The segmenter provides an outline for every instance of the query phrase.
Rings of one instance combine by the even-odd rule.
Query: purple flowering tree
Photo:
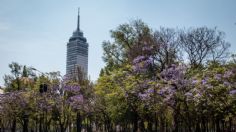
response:
[[[86,117],[84,116],[89,116],[91,112],[91,109],[89,109],[93,107],[89,107],[91,103],[90,100],[91,100],[90,95],[93,93],[88,91],[91,90],[88,83],[89,83],[86,79],[80,78],[76,81],[69,78],[64,78],[64,79],[62,82],[62,86],[61,88],[63,92],[63,100],[65,104],[71,111],[72,112],[76,113],[75,119],[76,121],[76,127],[78,132],[79,132],[82,130],[82,126],[83,116]],[[87,129],[89,129],[88,126]],[[88,121],[88,117],[87,118]]]
[[[5,122],[4,123],[2,127],[6,129],[7,130],[11,129],[11,131],[15,131],[20,128],[17,127],[17,120],[18,120],[22,121],[20,123],[22,126],[23,131],[26,132],[28,131],[29,115],[32,113],[31,108],[29,100],[29,96],[27,96],[25,92],[19,91],[20,92],[16,91],[18,92],[13,92],[2,95],[1,94],[0,101],[0,111],[1,121]],[[10,123],[10,129],[8,123]]]
[[[235,72],[231,66],[231,68],[227,66],[223,67],[219,65],[212,65],[214,66],[209,66],[205,71],[194,75],[192,78],[192,83],[193,87],[188,94],[191,94],[191,98],[190,98],[194,105],[193,105],[195,109],[194,112],[196,116],[197,117],[192,117],[199,122],[195,125],[197,130],[203,129],[202,130],[214,129],[209,127],[208,123],[209,124],[215,124],[215,126],[214,130],[219,131],[223,131],[227,130],[228,131],[232,130],[232,119],[234,114],[235,116],[235,105],[232,103],[235,103],[234,89],[235,81]],[[228,123],[230,124],[224,127],[225,128],[220,127],[223,122],[227,124]]]

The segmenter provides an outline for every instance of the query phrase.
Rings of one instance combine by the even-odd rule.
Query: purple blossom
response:
[[[154,48],[149,46],[145,46],[141,49],[144,51],[150,51]]]
[[[220,74],[216,74],[214,78],[217,80],[221,80],[222,75]]]
[[[134,64],[138,63],[142,61],[147,57],[143,56],[139,56],[137,57],[133,60],[133,64]]]
[[[138,64],[136,65],[135,65],[131,68],[135,71],[133,72],[146,72],[148,70],[146,69],[145,69],[141,66]]]
[[[76,102],[79,103],[83,102],[83,95],[76,95],[71,97],[68,99],[72,102]]]
[[[192,79],[192,84],[194,85],[198,83],[198,80],[194,79],[193,81]]]
[[[175,88],[171,87],[172,88],[168,88],[167,91],[169,94],[172,94],[176,92]]]
[[[141,100],[147,100],[149,96],[147,93],[142,93],[144,94],[139,93],[138,95]]]
[[[70,104],[69,105],[74,109],[78,109],[81,108],[82,104],[83,106],[84,100],[83,95],[76,95],[71,97],[66,101]]]
[[[148,57],[145,61],[146,66],[147,65],[151,65],[153,62],[153,58],[152,57]]]
[[[138,56],[138,57],[134,59],[133,64],[134,64],[133,67],[132,67],[135,72],[143,72],[147,71],[148,67],[152,65],[153,61],[154,60],[150,57]]]
[[[185,96],[190,97],[194,96],[193,95],[191,92],[187,92],[186,94],[185,92]]]
[[[154,89],[152,88],[151,88],[147,90],[147,93],[152,94],[150,93],[154,93]]]
[[[227,87],[232,85],[227,81],[225,81],[223,82],[224,86],[228,86]]]
[[[236,89],[232,90],[228,93],[231,95],[235,95],[236,94],[236,90],[234,90]]]
[[[161,74],[161,75],[164,80],[177,82],[184,79],[185,68],[186,67],[182,66],[171,65],[171,67],[162,71]]]
[[[207,82],[207,79],[204,79],[201,81],[204,86]]]
[[[166,90],[162,89],[157,93],[162,96],[163,96],[165,92],[165,91]]]
[[[78,85],[65,85],[64,87],[64,91],[69,92],[79,92],[80,90],[80,86]]]
[[[223,76],[224,78],[228,78],[233,75],[233,72],[231,71],[226,71]]]

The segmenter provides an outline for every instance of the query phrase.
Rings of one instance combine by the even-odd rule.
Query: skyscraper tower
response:
[[[85,76],[87,76],[88,70],[88,46],[87,39],[83,36],[83,32],[80,29],[80,18],[79,9],[78,11],[78,15],[77,28],[73,33],[72,37],[70,37],[69,41],[67,44],[67,52],[66,69],[66,73],[67,75],[71,75],[77,72],[77,67],[80,67],[82,71],[83,71]]]

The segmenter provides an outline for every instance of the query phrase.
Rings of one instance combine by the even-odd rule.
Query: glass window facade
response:
[[[80,16],[78,14],[78,19],[77,28],[75,32],[74,30],[72,37],[70,37],[69,41],[67,44],[67,48],[66,73],[68,75],[72,74],[76,72],[76,68],[79,66],[82,70],[84,72],[85,76],[87,76],[88,70],[88,46],[87,39],[83,36],[83,32],[80,30],[79,25]]]

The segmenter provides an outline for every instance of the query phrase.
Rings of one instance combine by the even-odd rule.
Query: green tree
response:
[[[20,76],[22,73],[21,68],[22,70],[22,66],[16,62],[11,62],[13,63],[9,64],[9,67],[11,70],[12,75],[5,75],[4,78],[6,88],[11,91],[12,90],[19,90],[21,89]]]
[[[108,41],[104,41],[103,44],[103,48],[104,52],[103,55],[103,59],[106,63],[107,65],[105,69],[111,70],[120,66],[123,64],[128,63],[132,63],[133,59],[143,52],[142,49],[144,44],[148,44],[146,45],[152,44],[153,39],[152,38],[152,32],[150,28],[143,22],[140,20],[137,20],[133,21],[129,24],[123,24],[119,26],[116,30],[111,30],[111,36],[113,40],[113,42]]]

